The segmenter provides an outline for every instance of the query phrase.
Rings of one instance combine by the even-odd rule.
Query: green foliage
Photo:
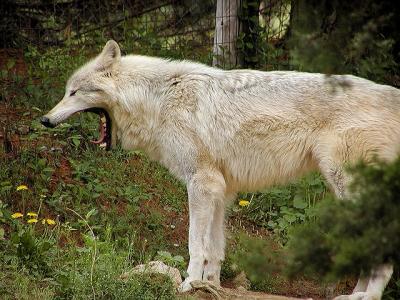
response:
[[[6,65],[0,73],[0,81],[6,88],[0,90],[0,100],[14,104],[27,105],[38,110],[45,108],[49,108],[59,101],[63,97],[65,83],[68,78],[75,69],[83,64],[87,59],[88,52],[83,51],[78,51],[68,47],[62,48],[49,48],[39,51],[39,49],[33,46],[28,46],[24,52],[24,56],[20,58],[22,67],[17,67],[14,59],[9,59]],[[72,55],[74,55],[74,59],[70,60]]]
[[[275,3],[263,4],[268,5],[268,9],[260,9],[260,1],[250,0],[241,1],[241,8],[239,12],[239,18],[241,29],[236,40],[236,45],[240,67],[245,68],[273,70],[282,69],[291,69],[288,58],[288,50],[284,45],[289,29],[289,25],[291,5],[291,1],[282,1]]]
[[[241,195],[244,199],[251,200],[249,206],[245,208],[233,207],[233,213],[237,213],[240,217],[248,220],[260,226],[267,228],[275,233],[276,239],[283,244],[287,241],[288,232],[293,225],[298,224],[310,219],[313,219],[316,212],[315,206],[318,201],[326,195],[326,188],[325,183],[320,174],[312,173],[296,182],[286,186],[276,186],[261,193]]]
[[[343,1],[339,0],[331,1],[323,1],[308,0],[304,1],[293,1],[292,11],[290,49],[293,64],[301,70],[331,74],[340,73],[350,73],[379,82],[398,86],[398,79],[400,56],[399,52],[400,46],[399,21],[397,17],[400,7],[390,0],[380,1],[371,0],[365,1]]]
[[[393,300],[400,299],[400,276],[399,271],[395,269],[395,272],[384,293],[383,298],[385,300]]]
[[[276,279],[275,274],[280,273],[282,270],[283,261],[282,250],[281,248],[277,248],[275,242],[268,238],[261,239],[248,236],[244,234],[240,234],[235,242],[235,251],[228,254],[231,261],[231,267],[235,272],[244,271],[251,283],[253,289],[265,291],[271,293],[276,292],[275,289],[279,283]]]
[[[91,279],[91,253],[84,254],[72,264],[66,266],[62,273],[58,275],[60,281],[64,284],[64,288],[60,289],[58,292],[61,298],[64,297],[68,298],[72,296],[72,299],[86,299],[90,298],[105,299],[176,299],[175,290],[170,280],[167,276],[154,274],[132,275],[126,281],[120,278],[121,274],[127,270],[126,259],[123,254],[112,249],[108,248],[107,250],[100,254],[96,262],[93,275],[93,285],[88,284]]]
[[[236,42],[236,47],[238,48],[240,57],[242,61],[241,64],[242,67],[254,68],[258,65],[259,59],[259,55],[258,51],[262,49],[259,48],[261,34],[263,33],[263,28],[259,24],[259,1],[244,0],[241,4],[241,8],[240,12],[239,19],[243,28],[240,33]]]
[[[0,208],[0,215],[4,217],[0,221],[7,228],[7,232],[11,231],[6,241],[5,237],[5,233],[4,229],[2,230],[3,234],[3,241],[0,245],[0,255],[5,263],[15,261],[20,267],[24,267],[32,273],[37,274],[47,275],[51,274],[51,260],[49,257],[56,254],[54,234],[52,230],[46,228],[45,232],[38,234],[34,229],[35,224],[29,224],[20,220],[15,220],[11,218],[11,213],[5,204],[2,204]]]
[[[400,158],[392,164],[379,162],[371,166],[360,164],[351,169],[354,179],[351,190],[353,195],[350,200],[342,201],[323,201],[319,207],[316,222],[310,222],[298,227],[294,231],[289,243],[289,248],[291,252],[290,274],[316,274],[328,280],[340,278],[344,276],[353,275],[357,276],[361,272],[367,272],[377,265],[384,263],[393,263],[397,266],[400,262],[399,250],[400,244],[400,208],[398,197],[400,190]]]

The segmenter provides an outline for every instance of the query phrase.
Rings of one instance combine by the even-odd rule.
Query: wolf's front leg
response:
[[[224,229],[224,225],[225,205],[224,201],[214,202],[214,211],[212,223],[210,232],[206,236],[205,242],[206,258],[203,274],[203,281],[212,281],[214,285],[220,285],[220,277],[221,263],[224,259],[225,245]]]
[[[213,284],[219,285],[220,265],[224,257],[224,246],[223,225],[224,209],[225,187],[225,180],[220,172],[208,169],[196,173],[192,178],[188,184],[189,212],[189,218],[190,222],[189,229],[189,249],[190,259],[188,269],[188,276],[181,286],[179,291],[184,292],[190,290],[192,287],[190,283],[196,280],[208,280],[213,282]]]

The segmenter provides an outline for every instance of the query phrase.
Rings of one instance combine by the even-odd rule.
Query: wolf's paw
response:
[[[378,295],[372,294],[373,293],[363,292],[357,292],[350,295],[344,295],[336,297],[332,300],[379,300],[382,298]]]
[[[202,279],[204,281],[205,281],[209,282],[218,287],[219,285],[220,287],[220,270],[221,268],[219,263],[217,264],[207,263],[209,264],[205,265],[203,274]]]
[[[188,278],[185,279],[180,285],[178,289],[178,292],[181,293],[187,292],[192,290],[193,288],[191,284],[191,283],[193,280],[188,277]]]

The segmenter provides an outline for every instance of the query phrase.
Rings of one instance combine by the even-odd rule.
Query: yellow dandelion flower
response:
[[[49,225],[55,225],[56,223],[56,221],[52,219],[43,219],[42,222],[43,226],[44,225],[47,223]]]
[[[39,221],[36,219],[29,219],[27,222],[29,224],[36,223]]]
[[[243,199],[239,201],[239,206],[245,207],[249,205],[250,203],[251,202],[247,200],[243,200]]]
[[[14,219],[19,218],[20,218],[24,216],[22,213],[18,212],[15,213],[10,216]]]
[[[20,185],[15,189],[18,191],[24,190],[28,190],[28,187],[25,185]]]
[[[27,215],[29,217],[36,217],[39,215],[36,213],[32,212],[28,212]]]
[[[46,219],[47,224],[50,225],[55,225],[56,224],[55,220],[51,219]]]

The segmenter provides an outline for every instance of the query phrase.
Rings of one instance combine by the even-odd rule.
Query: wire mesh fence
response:
[[[110,0],[106,1],[96,0],[3,0],[0,4],[0,12],[2,21],[0,25],[0,49],[25,49],[29,47],[35,47],[42,50],[51,47],[90,47],[102,45],[106,39],[112,38],[124,44],[124,52],[192,59],[226,68],[239,67],[250,67],[266,69],[285,69],[290,68],[288,55],[284,43],[289,30],[291,7],[289,0],[262,1],[238,0]]]

